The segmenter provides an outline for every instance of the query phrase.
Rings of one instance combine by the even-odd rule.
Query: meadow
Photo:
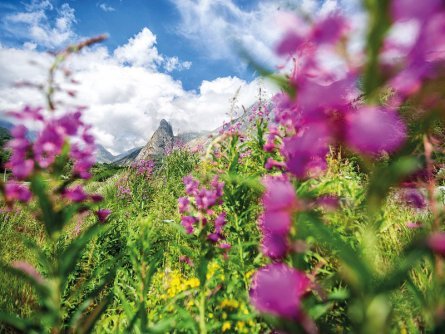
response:
[[[351,33],[346,18],[336,14],[310,22],[293,16],[294,27],[285,35],[275,51],[289,60],[289,66],[278,74],[255,65],[265,78],[282,88],[270,102],[260,97],[245,122],[231,121],[201,150],[180,146],[151,161],[138,161],[127,167],[94,164],[94,139],[87,124],[82,121],[82,109],[61,112],[54,98],[53,81],[44,92],[49,104],[43,108],[28,106],[11,114],[20,124],[11,131],[7,180],[1,182],[4,196],[0,222],[0,332],[11,333],[441,333],[445,332],[445,234],[443,226],[445,192],[443,167],[445,7],[441,1],[364,1],[370,18],[368,37],[359,62],[348,54],[347,40]],[[394,25],[407,20],[418,21],[419,36],[408,50],[391,39],[389,32]],[[100,36],[70,47],[56,55],[50,74],[62,69],[65,59],[104,39]],[[42,125],[35,142],[26,137],[26,121],[31,120]],[[322,57],[338,57],[342,65],[333,67]]]

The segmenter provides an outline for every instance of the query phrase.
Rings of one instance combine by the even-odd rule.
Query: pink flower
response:
[[[293,320],[301,320],[303,312],[301,306],[301,300],[308,291],[310,287],[310,280],[304,273],[289,267],[285,264],[281,263],[277,263],[268,265],[258,270],[254,275],[250,292],[250,301],[260,312],[269,313],[281,317]]]
[[[346,134],[346,140],[351,147],[364,154],[375,155],[384,152],[392,152],[396,150],[402,145],[406,138],[406,126],[395,111],[370,106],[366,106],[361,108],[355,113],[350,114],[347,121]]]
[[[15,200],[25,203],[30,201],[32,195],[28,187],[15,181],[9,181],[5,184],[4,189],[5,193],[5,197],[8,202],[11,202]]]
[[[194,266],[193,262],[192,261],[189,257],[182,255],[179,257],[179,261],[187,264],[192,267]]]
[[[196,217],[192,216],[185,216],[181,217],[181,223],[185,230],[187,234],[192,234],[194,230],[194,226],[198,221],[198,219]]]
[[[190,203],[189,199],[186,197],[181,197],[178,199],[178,203],[179,211],[181,214],[190,211],[189,203]]]
[[[432,235],[429,238],[427,242],[429,247],[436,253],[444,257],[445,257],[445,232],[437,232]]]
[[[414,208],[421,209],[425,208],[426,206],[426,202],[424,197],[422,193],[418,190],[414,188],[407,188],[403,193],[403,198],[407,204]]]
[[[63,194],[64,197],[73,202],[79,203],[85,201],[88,197],[82,186],[78,185],[71,188],[66,189]]]
[[[272,233],[266,230],[262,231],[263,235],[261,243],[261,250],[264,255],[274,260],[280,260],[284,258],[287,254],[289,250],[289,246],[288,241],[287,234]]]
[[[98,209],[100,210],[96,211],[96,214],[98,218],[101,223],[104,223],[111,213],[111,210],[107,209]]]
[[[285,163],[277,161],[272,158],[268,158],[264,167],[266,168],[264,169],[270,170],[274,168],[280,169],[281,170],[285,170],[286,166]],[[267,151],[266,148],[265,151]]]
[[[265,191],[262,198],[263,204],[267,211],[276,211],[280,210],[291,211],[297,207],[298,203],[294,187],[287,179],[276,177],[266,176],[262,182],[265,187]]]
[[[425,21],[431,16],[440,10],[441,4],[441,0],[424,0],[421,2],[417,0],[393,0],[391,3],[391,11],[392,15],[395,20],[405,20],[416,19],[421,21]]]

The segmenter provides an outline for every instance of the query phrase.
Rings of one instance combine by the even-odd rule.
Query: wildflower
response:
[[[198,222],[198,219],[196,217],[192,216],[185,216],[181,217],[181,223],[185,230],[187,234],[192,234],[195,228],[192,226]]]
[[[229,321],[225,321],[222,326],[221,330],[223,331],[221,332],[225,332],[231,329],[231,323]]]
[[[82,186],[79,185],[74,187],[66,189],[63,194],[64,197],[74,202],[79,203],[84,201],[87,199],[87,195]]]
[[[30,201],[32,195],[28,187],[15,181],[9,181],[5,184],[4,189],[5,193],[5,197],[8,202],[11,202],[15,200],[26,203]]]
[[[377,107],[368,106],[360,108],[356,113],[350,114],[347,123],[347,128],[346,139],[350,146],[362,153],[372,155],[377,154],[383,151],[390,152],[394,151],[405,141],[406,135],[406,127],[395,111],[382,109]]]
[[[286,166],[285,163],[277,161],[272,158],[268,158],[265,165],[265,169],[270,170],[274,168],[281,169],[281,170],[285,170]]]
[[[196,191],[197,191],[199,186],[199,182],[192,177],[193,176],[188,175],[183,178],[183,182],[185,186],[185,190],[188,195],[194,195]]]
[[[188,212],[190,209],[189,204],[190,202],[188,198],[186,197],[180,197],[178,200],[178,202],[179,212],[182,213]]]
[[[250,299],[253,305],[261,312],[268,313],[293,320],[300,320],[302,316],[301,300],[309,289],[310,285],[310,280],[304,273],[289,267],[285,264],[281,263],[277,263],[268,265],[258,270],[254,275],[250,292]]]
[[[101,223],[104,223],[108,217],[111,213],[111,210],[107,209],[101,209],[97,210],[96,214],[98,218]]]
[[[193,262],[192,261],[189,257],[182,255],[179,257],[179,261],[187,264],[192,267],[194,266]]]
[[[436,232],[429,237],[427,242],[429,247],[436,253],[444,257],[445,257],[445,232]]]
[[[418,190],[414,188],[409,188],[404,191],[403,196],[404,201],[409,205],[414,208],[421,209],[425,208],[426,204],[425,198],[424,197],[422,193]]]

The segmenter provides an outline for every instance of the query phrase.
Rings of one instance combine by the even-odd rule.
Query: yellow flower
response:
[[[229,321],[225,321],[222,326],[222,332],[226,332],[226,331],[231,329],[231,323]]]
[[[220,303],[220,307],[223,308],[228,308],[235,309],[239,307],[239,302],[233,299],[225,299]]]
[[[242,321],[237,321],[236,328],[237,332],[243,333],[247,333],[247,330],[244,322]]]

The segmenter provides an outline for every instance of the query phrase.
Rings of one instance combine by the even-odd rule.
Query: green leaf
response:
[[[380,68],[379,59],[380,52],[387,32],[390,29],[391,21],[389,10],[390,0],[366,0],[365,5],[369,15],[369,20],[368,24],[369,28],[367,40],[367,63],[365,67],[363,81],[363,89],[365,96],[371,99],[375,98],[375,91],[381,86],[383,79],[383,74]]]
[[[40,174],[37,174],[32,177],[31,182],[31,189],[33,193],[38,199],[38,204],[42,214],[42,219],[45,226],[46,231],[50,237],[56,232],[61,230],[64,226],[65,222],[58,219],[59,218],[54,209],[53,204],[50,199],[48,193],[47,186],[45,181]]]
[[[369,268],[357,253],[357,251],[341,238],[341,236],[335,230],[324,224],[319,215],[314,212],[304,212],[299,215],[298,220],[299,227],[303,229],[309,235],[311,235],[317,240],[328,246],[342,262],[345,267],[351,269],[343,274],[350,284],[356,288],[361,289],[369,287],[372,279],[372,274]]]
[[[110,292],[90,313],[90,314],[85,317],[81,320],[81,325],[77,332],[80,333],[84,334],[91,333],[96,323],[99,319],[100,317],[107,308],[110,303],[112,302],[113,298],[113,292]]]
[[[29,329],[31,328],[33,324],[28,320],[22,319],[14,315],[12,315],[2,312],[0,312],[0,323],[3,323],[8,325],[24,333],[30,333]]]
[[[403,156],[393,161],[388,165],[378,167],[373,173],[369,183],[367,196],[369,210],[378,211],[382,203],[389,191],[391,187],[397,184],[406,177],[410,175],[419,169],[420,163],[417,158],[410,156]]]
[[[61,255],[59,259],[59,275],[63,280],[64,284],[67,281],[69,274],[73,271],[80,256],[86,245],[103,229],[103,225],[95,224],[88,229],[80,236],[72,241],[70,245],[67,248]]]

